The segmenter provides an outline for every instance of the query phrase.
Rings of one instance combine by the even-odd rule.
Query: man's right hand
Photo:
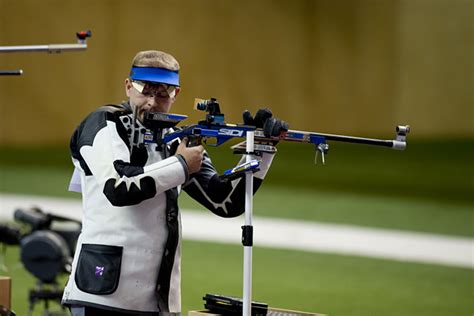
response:
[[[176,155],[181,155],[187,163],[188,169],[189,174],[192,174],[200,170],[203,159],[204,147],[201,145],[191,147],[187,147],[188,140],[185,136],[182,140],[176,151]]]

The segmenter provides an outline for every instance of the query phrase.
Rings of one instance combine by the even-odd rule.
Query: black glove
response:
[[[267,108],[259,109],[254,118],[248,110],[244,111],[243,116],[243,120],[245,125],[249,125],[254,126],[258,128],[263,128],[264,134],[266,137],[275,136],[280,136],[281,132],[287,132],[289,127],[287,122],[281,120],[273,117],[271,110]]]

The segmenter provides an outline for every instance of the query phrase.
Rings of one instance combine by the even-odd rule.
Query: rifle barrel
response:
[[[20,70],[0,70],[0,76],[10,76],[21,75],[23,74],[23,70],[19,69]]]
[[[76,44],[61,44],[41,45],[37,45],[15,46],[0,46],[0,53],[19,52],[34,52],[43,51],[51,53],[59,53],[63,51],[74,51],[83,50],[87,49],[87,44],[83,43],[84,44],[80,43]]]
[[[329,141],[336,141],[350,143],[363,144],[377,146],[387,147],[392,148],[398,150],[404,150],[406,147],[406,142],[401,140],[386,140],[369,138],[350,136],[341,135],[327,134],[317,133],[319,134],[313,134],[324,138]]]
[[[384,140],[367,138],[350,136],[341,135],[327,134],[316,134],[314,135],[322,136],[328,140],[331,141],[335,141],[351,143],[363,144],[379,146],[388,147],[393,147],[393,141],[391,140]]]
[[[279,140],[298,142],[304,142],[316,144],[323,143],[326,141],[334,141],[350,143],[363,144],[377,146],[387,147],[399,150],[404,150],[406,146],[406,142],[398,140],[385,140],[350,136],[330,134],[308,132],[304,131],[288,130],[285,136]],[[263,135],[263,131],[259,129],[256,131],[255,138],[268,138]]]

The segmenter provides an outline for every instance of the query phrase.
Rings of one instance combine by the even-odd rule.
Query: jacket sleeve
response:
[[[191,175],[190,180],[183,185],[183,190],[187,193],[194,199],[217,215],[223,217],[235,217],[240,215],[244,212],[245,202],[245,179],[241,178],[230,181],[225,181],[221,180],[208,155],[205,153],[201,169],[198,173]],[[252,157],[260,160],[260,171],[254,174],[253,179],[254,183],[253,185],[254,193],[258,190],[273,160],[274,154],[264,153],[262,157]],[[243,157],[240,163],[244,162],[245,157]]]
[[[130,161],[130,151],[125,140],[126,136],[119,134],[117,127],[116,116],[108,112],[94,112],[81,124],[75,132],[71,141],[71,149],[73,158],[78,160],[87,177],[92,176],[112,205],[117,206],[135,205],[160,193],[184,183],[187,178],[187,167],[183,159],[179,156],[173,156],[146,166],[132,165]]]

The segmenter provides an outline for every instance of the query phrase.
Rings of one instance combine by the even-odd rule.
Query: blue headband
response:
[[[179,75],[178,71],[173,71],[166,69],[162,68],[144,67],[132,67],[130,74],[130,78],[133,80],[147,81],[167,84],[177,86],[179,86]]]

